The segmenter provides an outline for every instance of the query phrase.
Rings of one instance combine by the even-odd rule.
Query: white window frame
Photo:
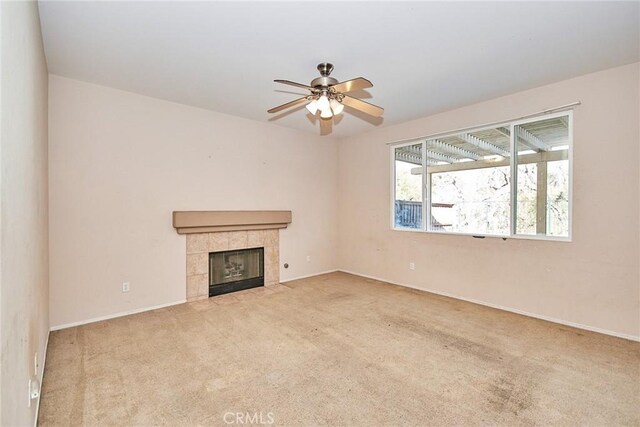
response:
[[[430,195],[430,185],[427,170],[426,141],[433,137],[427,136],[396,144],[390,145],[390,169],[391,173],[390,186],[390,226],[393,231],[426,233],[442,235],[461,236],[469,236],[479,238],[490,238],[536,240],[567,242],[571,242],[573,233],[573,110],[565,110],[559,112],[543,114],[512,121],[474,128],[465,129],[464,132],[472,132],[501,127],[508,127],[510,131],[510,172],[511,180],[510,197],[509,234],[502,235],[439,231],[428,229],[431,208]],[[517,163],[514,131],[515,126],[524,124],[563,116],[567,116],[568,136],[568,168],[569,190],[569,203],[568,212],[569,220],[567,236],[554,236],[517,234],[515,221],[517,200]],[[422,223],[420,229],[404,228],[395,227],[396,172],[395,157],[395,149],[420,143],[422,147],[422,167],[424,172],[422,176]],[[439,139],[460,134],[460,129],[452,132],[438,134]]]

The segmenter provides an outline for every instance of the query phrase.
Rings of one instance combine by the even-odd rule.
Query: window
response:
[[[394,146],[392,150],[393,174],[393,228],[443,233],[506,237],[539,238],[566,240],[570,237],[570,160],[572,115],[570,111],[495,126],[444,135]]]
[[[548,119],[522,123],[514,125],[516,150],[517,190],[515,194],[516,204],[516,234],[565,237],[569,237],[569,125],[570,117],[566,115]]]

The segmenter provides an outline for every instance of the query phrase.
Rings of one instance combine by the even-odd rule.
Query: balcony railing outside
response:
[[[422,229],[422,202],[418,201],[409,201],[395,200],[395,227],[397,228]],[[450,227],[452,224],[442,224],[432,216],[432,222],[430,230],[439,231],[446,231],[445,227]],[[432,208],[452,208],[454,204],[448,203],[432,203]]]
[[[401,228],[421,229],[422,225],[422,203],[419,201],[407,201],[395,200],[395,226]]]

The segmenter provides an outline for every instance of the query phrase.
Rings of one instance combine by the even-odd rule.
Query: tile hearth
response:
[[[230,250],[264,247],[264,280],[265,286],[271,286],[279,283],[279,229],[273,229],[260,230],[234,231],[186,234],[186,273],[187,301],[193,301],[208,298],[209,294],[209,253]]]

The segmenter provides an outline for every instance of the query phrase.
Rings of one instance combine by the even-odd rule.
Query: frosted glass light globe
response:
[[[330,108],[330,104],[328,99],[327,96],[323,95],[318,99],[317,104],[317,108],[322,111],[323,111]]]
[[[335,99],[331,99],[330,104],[332,110],[335,115],[341,114],[344,108],[344,105]]]
[[[315,115],[318,109],[318,103],[315,99],[306,105],[307,110],[312,114]]]

